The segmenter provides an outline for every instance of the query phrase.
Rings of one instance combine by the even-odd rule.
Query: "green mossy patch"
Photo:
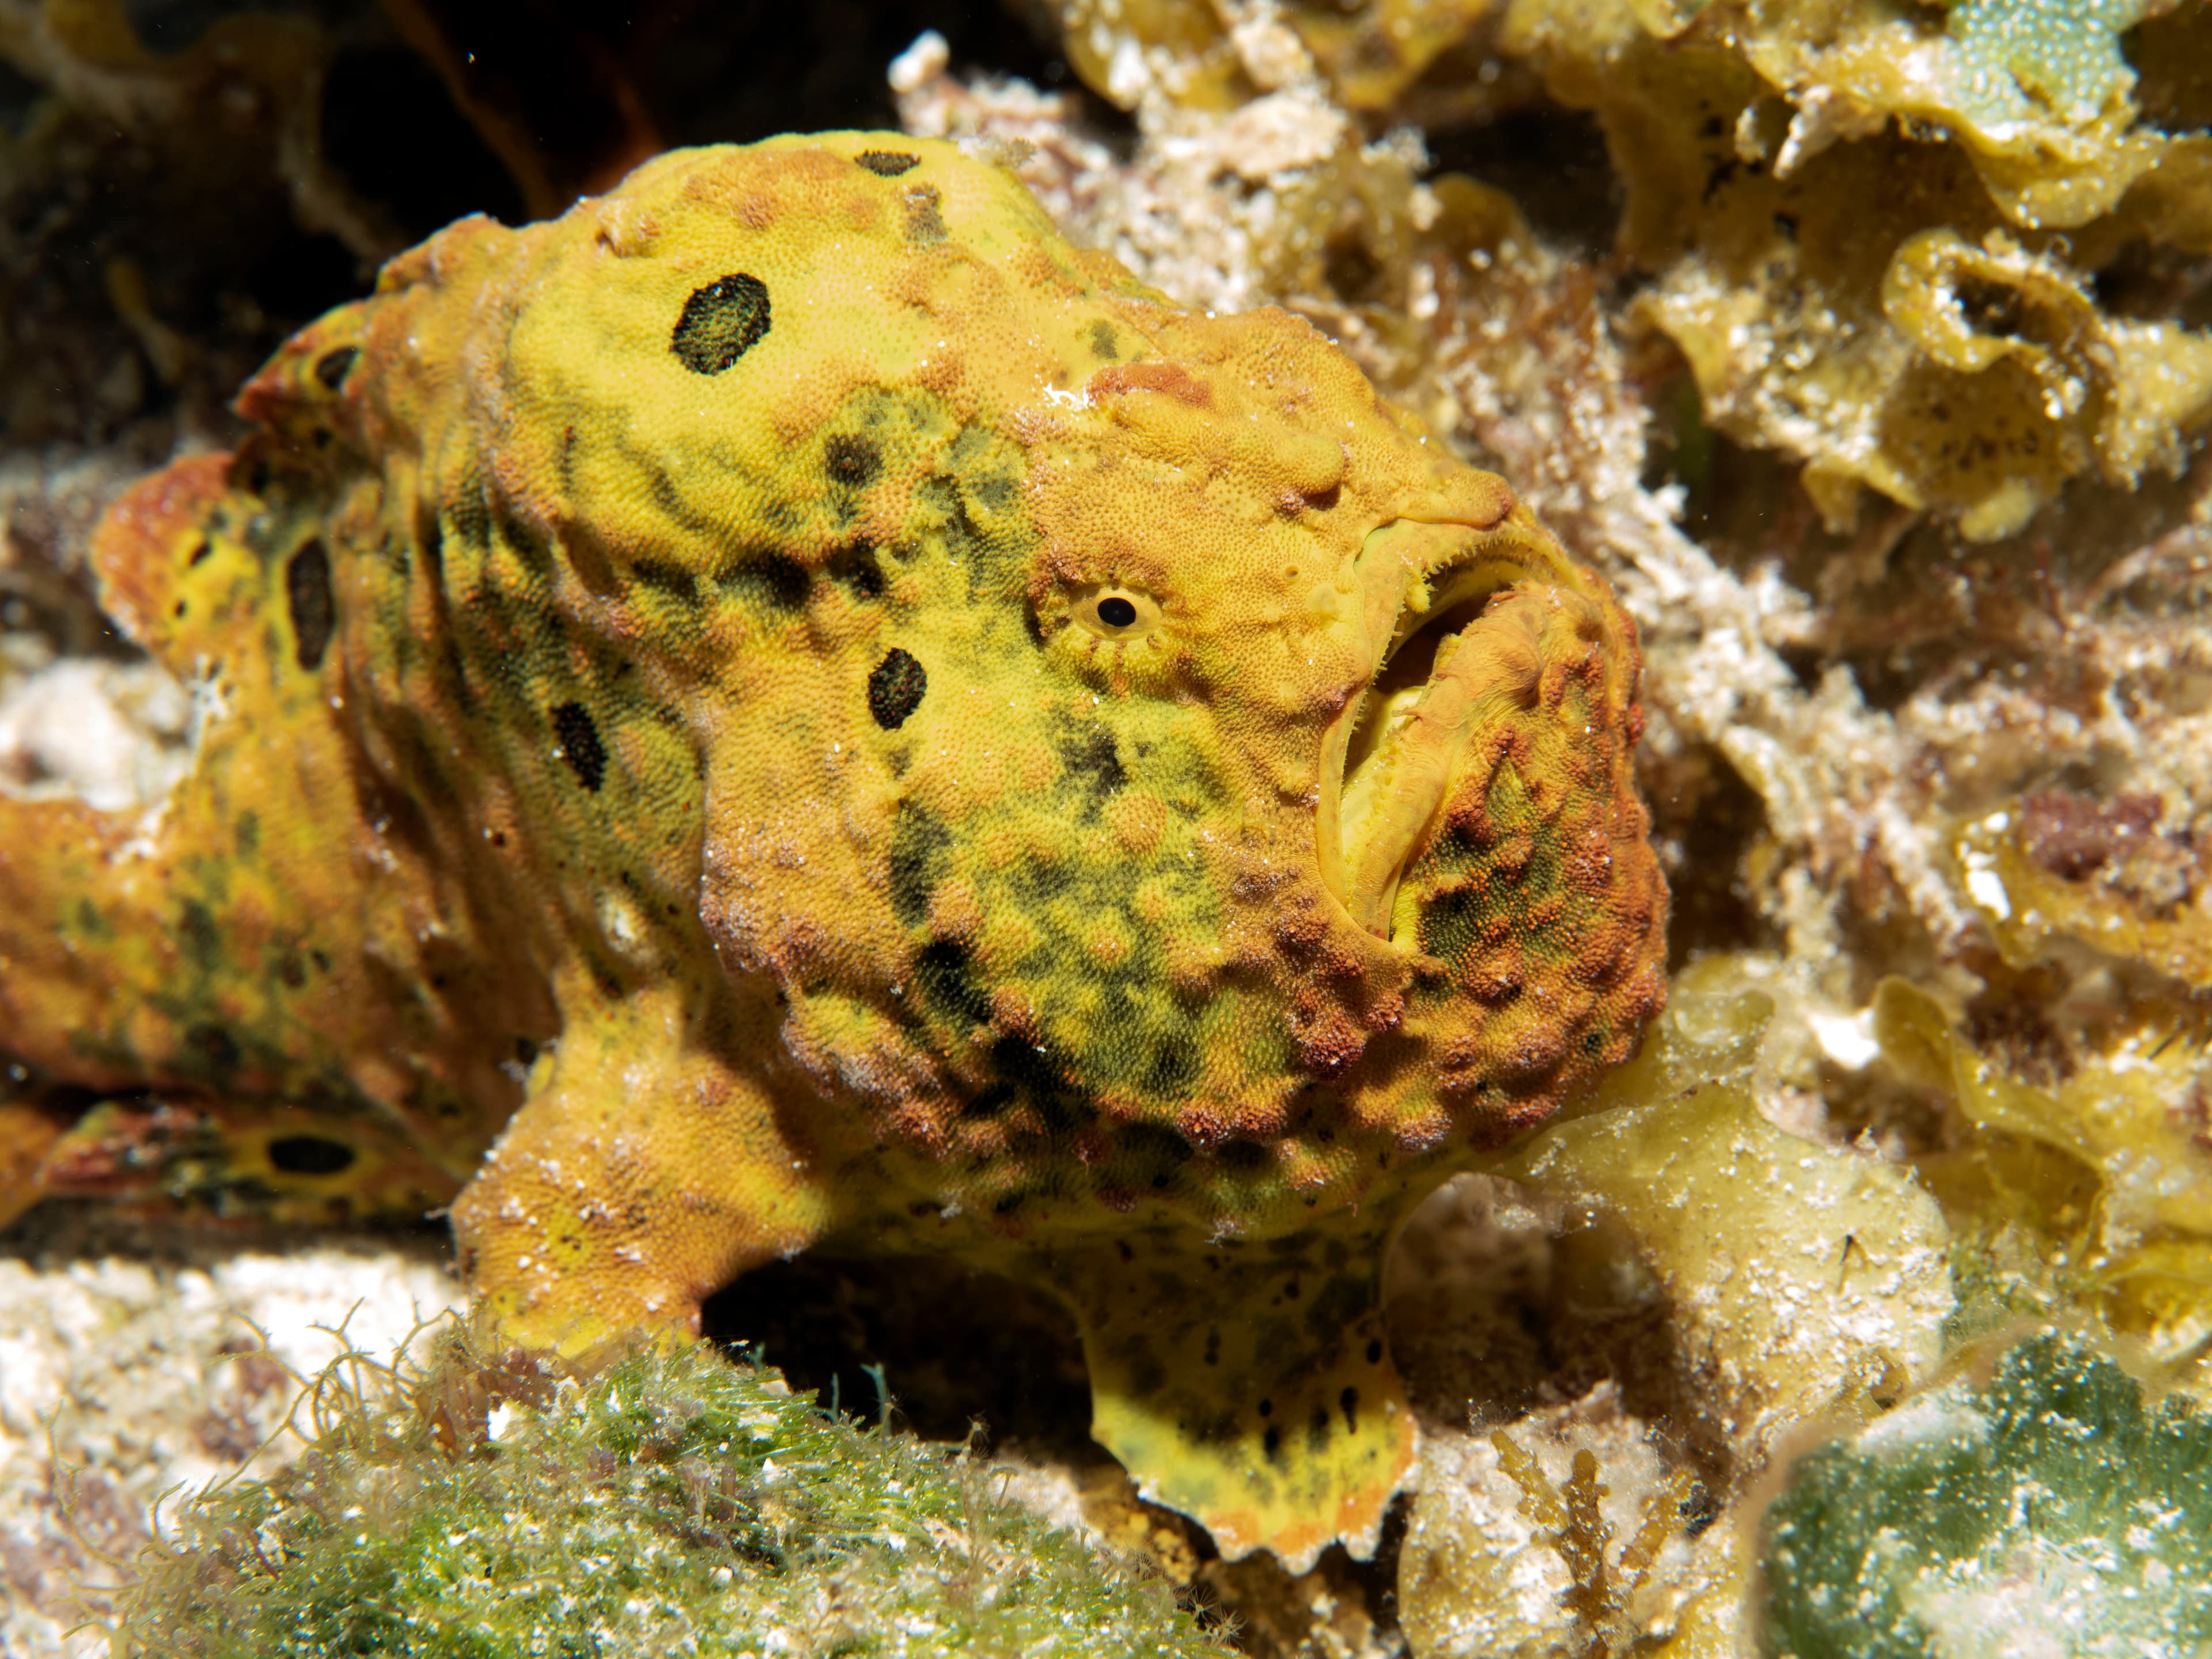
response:
[[[616,1659],[647,1656],[1217,1656],[1229,1650],[1152,1582],[1003,1499],[981,1465],[887,1429],[864,1430],[787,1391],[774,1370],[730,1363],[703,1345],[635,1352],[582,1375],[484,1361],[455,1333],[425,1369],[385,1371],[355,1358],[325,1373],[301,1406],[314,1427],[312,1449],[272,1480],[228,1484],[185,1505],[173,1547],[151,1557],[121,1602],[112,1650],[197,1659],[266,1659],[371,1654],[421,1659]]]
[[[2212,1419],[2179,1395],[2153,1407],[2125,1370],[2075,1340],[2040,1336],[2007,1352],[1982,1389],[1958,1382],[1925,1394],[1848,1439],[1802,1459],[1767,1515],[1765,1549],[1767,1652],[1803,1659],[1925,1659],[2032,1651],[2069,1658],[2212,1651]]]

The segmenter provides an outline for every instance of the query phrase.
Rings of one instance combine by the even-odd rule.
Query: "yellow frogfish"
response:
[[[666,154],[550,223],[459,222],[386,267],[373,294],[301,331],[242,391],[240,448],[179,461],[123,496],[94,538],[106,605],[132,638],[195,689],[200,715],[191,770],[150,813],[106,814],[75,800],[0,800],[0,1213],[71,1196],[285,1218],[410,1213],[447,1202],[466,1279],[514,1340],[580,1349],[633,1332],[695,1328],[702,1298],[752,1267],[806,1249],[950,1253],[1049,1289],[1076,1315],[1094,1385],[1094,1431],[1154,1498],[1197,1517],[1231,1557],[1266,1547],[1297,1567],[1335,1540],[1370,1550],[1415,1434],[1378,1320],[1376,1273],[1391,1226],[1426,1189],[1538,1123],[1631,1047],[1662,998],[1666,896],[1632,776],[1640,658],[1629,619],[1497,477],[1461,463],[1297,316],[1194,314],[1061,238],[1010,169],[931,140],[838,133]]]

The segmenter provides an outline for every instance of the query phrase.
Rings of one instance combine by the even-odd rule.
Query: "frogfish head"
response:
[[[1388,1173],[1510,1138],[1628,1049],[1659,998],[1666,896],[1632,779],[1639,662],[1635,631],[1603,580],[1573,562],[1498,478],[1460,462],[1306,320],[1275,308],[1220,317],[1187,311],[1060,237],[1010,170],[931,141],[836,134],[665,157],[548,227],[462,224],[393,265],[356,325],[376,386],[366,442],[411,434],[414,489],[439,513],[465,499],[478,532],[446,539],[489,615],[537,606],[592,693],[517,715],[517,756],[597,751],[602,801],[630,767],[640,803],[566,867],[602,882],[619,865],[672,902],[568,905],[610,960],[654,927],[775,1012],[777,1040],[757,1058],[893,1181],[1012,1231],[1172,1220],[1261,1235],[1353,1203]]]

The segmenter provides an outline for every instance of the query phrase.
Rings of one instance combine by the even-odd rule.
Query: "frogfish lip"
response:
[[[1316,832],[1322,878],[1358,925],[1382,940],[1392,939],[1395,902],[1403,871],[1432,834],[1459,761],[1505,698],[1525,707],[1539,668],[1510,633],[1483,629],[1483,615],[1494,597],[1544,572],[1525,552],[1469,525],[1398,520],[1370,532],[1355,562],[1355,584],[1373,671],[1368,685],[1334,717],[1322,738]]]

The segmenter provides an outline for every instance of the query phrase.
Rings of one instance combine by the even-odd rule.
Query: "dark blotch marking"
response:
[[[970,1119],[987,1119],[994,1117],[1018,1103],[1020,1097],[1018,1091],[1010,1083],[1000,1082],[987,1087],[960,1108],[960,1116]]]
[[[914,978],[931,1004],[949,1018],[958,1019],[971,1026],[988,1024],[992,1012],[988,997],[975,981],[969,954],[964,946],[954,940],[935,940],[923,949],[915,958]]]
[[[319,1176],[338,1174],[351,1166],[356,1158],[353,1149],[338,1141],[313,1134],[295,1134],[276,1138],[267,1144],[267,1153],[270,1165],[283,1173]]]
[[[1127,774],[1112,733],[1098,729],[1084,738],[1061,745],[1061,757],[1070,774],[1085,781],[1095,800],[1101,800],[1120,791],[1127,783]]]
[[[652,560],[638,560],[630,566],[630,573],[635,581],[688,604],[696,603],[698,599],[696,583],[692,573],[676,565]]]
[[[1340,1392],[1339,1403],[1344,1417],[1347,1433],[1357,1433],[1357,1411],[1358,1401],[1358,1391],[1357,1387],[1347,1385]]]
[[[872,672],[867,682],[867,700],[871,714],[880,728],[889,731],[899,729],[921,703],[927,690],[927,674],[921,664],[905,650],[893,647]]]
[[[1118,343],[1115,330],[1109,323],[1102,319],[1093,322],[1090,331],[1090,345],[1094,356],[1103,361],[1115,361],[1119,357]]]
[[[465,544],[481,551],[489,546],[493,534],[493,517],[479,477],[471,471],[462,476],[447,507],[456,534]]]
[[[1146,1070],[1145,1086],[1156,1095],[1181,1099],[1200,1069],[1200,1055],[1196,1043],[1187,1036],[1171,1035],[1162,1041],[1153,1053]]]
[[[1309,1455],[1319,1455],[1325,1449],[1330,1430],[1330,1420],[1325,1404],[1316,1401],[1309,1419],[1305,1437]]]
[[[882,464],[879,448],[872,440],[857,434],[838,434],[828,438],[824,448],[824,470],[835,483],[858,488],[868,484],[879,474]]]
[[[204,972],[212,971],[222,963],[223,943],[222,933],[210,909],[198,900],[186,900],[181,907],[179,933],[187,954],[197,967]]]
[[[768,551],[753,555],[718,575],[717,581],[726,592],[784,611],[794,611],[805,605],[812,581],[806,568],[781,552]]]
[[[859,154],[854,159],[861,168],[880,177],[897,177],[919,165],[920,157],[913,154],[872,149]]]
[[[188,568],[197,568],[213,554],[212,544],[204,537],[197,538],[192,550],[187,557]]]
[[[1380,1339],[1370,1339],[1365,1351],[1367,1362],[1370,1364],[1378,1364],[1382,1358],[1383,1346]]]
[[[1119,1134],[1131,1163],[1139,1167],[1148,1166],[1152,1168],[1151,1186],[1162,1191],[1174,1185],[1178,1172],[1195,1156],[1190,1144],[1181,1135],[1164,1127],[1138,1122],[1125,1127]]]
[[[1072,1096],[1048,1055],[1040,1054],[1030,1042],[1020,1037],[1003,1035],[993,1042],[989,1054],[994,1073],[1014,1084],[1050,1133],[1058,1134],[1070,1131],[1088,1115],[1083,1101]],[[988,998],[981,1002],[984,1018],[989,1018]]]
[[[301,669],[313,672],[320,667],[334,629],[335,612],[328,555],[319,540],[310,540],[292,555],[286,566],[286,589],[297,663]]]
[[[214,1077],[219,1079],[227,1079],[237,1071],[240,1058],[235,1042],[227,1031],[214,1024],[202,1023],[191,1026],[185,1034],[185,1044]]]
[[[1457,967],[1483,934],[1495,901],[1486,890],[1462,891],[1452,890],[1421,906],[1418,930],[1422,950]],[[1500,988],[1497,1000],[1510,1000],[1518,988]]]
[[[1281,1436],[1280,1427],[1270,1425],[1263,1434],[1263,1453],[1269,1461],[1274,1460],[1279,1452]]]
[[[326,390],[335,392],[341,386],[359,356],[358,348],[348,345],[336,348],[324,354],[314,364],[313,372],[316,378]]]
[[[885,586],[884,574],[875,550],[863,542],[840,550],[832,556],[826,567],[831,578],[844,586],[855,602],[871,601],[880,598]]]
[[[445,565],[444,532],[441,521],[434,514],[425,514],[418,526],[417,538],[428,580],[432,585],[443,587]]]
[[[672,337],[671,349],[687,369],[703,375],[717,374],[729,368],[770,330],[769,299],[766,285],[751,274],[738,272],[725,276],[694,292],[686,301]]]
[[[561,744],[562,757],[587,791],[597,793],[602,785],[607,756],[590,714],[578,702],[571,701],[551,709],[551,719]]]
[[[952,839],[949,828],[935,816],[909,805],[900,811],[889,857],[890,899],[895,915],[903,926],[917,926],[926,918],[933,890],[941,877],[941,866]]]

